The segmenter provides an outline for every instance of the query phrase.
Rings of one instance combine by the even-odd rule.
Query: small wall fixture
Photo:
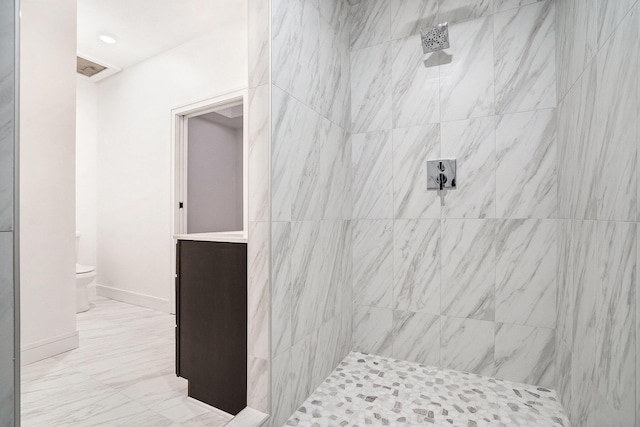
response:
[[[101,41],[107,44],[115,44],[117,41],[117,39],[113,36],[105,34],[102,34],[97,37],[101,40]]]
[[[427,160],[427,174],[428,176],[427,189],[432,190],[456,189],[456,159],[440,159],[438,160]]]

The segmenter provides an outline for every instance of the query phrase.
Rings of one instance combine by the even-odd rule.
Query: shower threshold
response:
[[[286,422],[286,426],[310,427],[335,426],[402,426],[511,427],[515,426],[538,427],[571,426],[555,392],[546,388],[506,381],[488,377],[361,353],[350,353],[331,374]]]

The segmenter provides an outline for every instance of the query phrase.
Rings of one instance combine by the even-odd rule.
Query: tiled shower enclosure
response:
[[[555,386],[557,226],[556,2],[456,2],[363,0],[359,2],[280,0],[272,2],[271,137],[271,227],[273,314],[272,365],[272,408],[278,425],[317,387],[350,349],[549,387]],[[426,160],[455,157],[458,162],[458,188],[442,195],[426,189]],[[424,56],[419,29],[449,21],[451,49]]]
[[[556,389],[574,425],[634,425],[636,400],[636,290],[638,186],[638,5],[636,1],[576,0],[515,1],[509,0],[271,0],[269,69],[270,97],[270,285],[272,302],[271,405],[273,425],[281,425],[351,350]],[[441,194],[426,190],[426,160],[457,158],[457,189]],[[420,29],[444,22],[449,24],[450,49],[424,55],[420,46]]]

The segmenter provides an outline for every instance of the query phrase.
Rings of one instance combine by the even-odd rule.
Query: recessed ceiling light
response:
[[[115,44],[117,41],[115,37],[109,35],[103,34],[98,37],[102,42],[109,44]]]

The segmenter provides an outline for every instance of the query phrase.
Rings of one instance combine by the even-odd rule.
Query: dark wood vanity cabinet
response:
[[[234,415],[246,407],[247,379],[247,245],[243,243],[229,243],[180,240],[177,246],[176,308],[176,373],[189,381],[188,392],[189,396]]]

